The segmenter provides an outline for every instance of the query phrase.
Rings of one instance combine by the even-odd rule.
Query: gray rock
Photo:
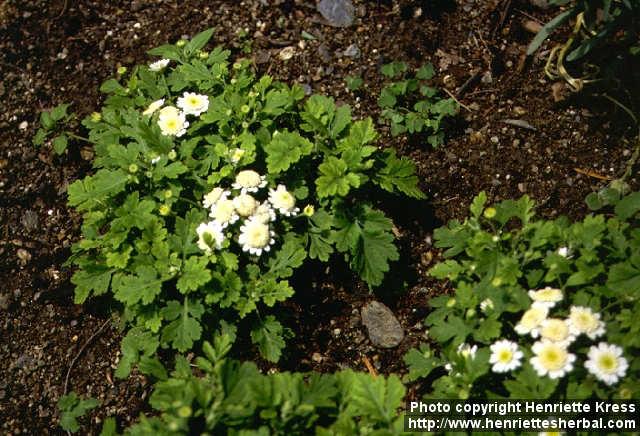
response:
[[[344,56],[354,58],[359,58],[361,55],[361,51],[357,44],[351,44],[343,53]]]
[[[354,21],[355,10],[351,0],[321,0],[317,7],[317,8],[320,13],[328,22],[331,26],[340,27],[349,27]]]
[[[388,307],[378,301],[373,301],[366,304],[361,311],[362,322],[367,328],[370,340],[375,346],[383,348],[392,348],[398,346],[404,338],[404,332],[402,327],[393,313]]]

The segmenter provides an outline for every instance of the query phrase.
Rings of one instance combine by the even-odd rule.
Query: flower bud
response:
[[[303,210],[303,214],[309,217],[313,216],[315,212],[315,209],[313,205],[306,205]]]
[[[495,208],[491,207],[485,209],[483,214],[485,218],[490,219],[494,218],[496,216],[497,212]]]
[[[187,41],[185,39],[181,39],[177,41],[176,44],[177,47],[184,47],[186,45]]]
[[[168,154],[168,158],[171,160],[173,160],[177,158],[177,154],[175,150],[171,150]]]
[[[139,168],[137,164],[133,163],[129,165],[128,169],[131,174],[132,172],[132,174],[137,172]]]
[[[171,207],[165,204],[164,204],[159,207],[159,214],[162,216],[167,216],[171,211]]]
[[[101,120],[102,118],[101,113],[97,112],[93,112],[91,115],[91,121],[96,122],[102,121]]]
[[[127,71],[127,67],[123,66],[121,66],[117,69],[117,73],[120,75],[122,75],[126,73]]]

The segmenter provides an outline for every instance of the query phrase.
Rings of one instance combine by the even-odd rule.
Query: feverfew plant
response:
[[[266,359],[277,361],[289,332],[268,311],[294,293],[288,280],[307,258],[325,262],[338,252],[371,288],[381,284],[390,262],[400,257],[393,243],[392,221],[371,202],[380,189],[422,199],[412,162],[376,145],[377,134],[371,119],[353,120],[348,105],[337,106],[331,98],[315,95],[305,99],[303,89],[275,82],[269,76],[255,77],[246,60],[227,61],[231,53],[218,47],[210,52],[202,52],[213,33],[209,30],[187,41],[150,50],[162,60],[133,68],[130,75],[106,81],[100,89],[108,95],[100,114],[83,121],[95,146],[94,174],[75,182],[68,188],[69,204],[83,214],[82,238],[74,245],[72,263],[79,266],[71,281],[76,285],[75,301],[80,304],[92,295],[110,294],[122,305],[130,330],[124,340],[117,376],[125,376],[138,361],[143,372],[158,367],[154,354],[161,347],[185,352],[223,320],[235,323],[247,317],[251,330],[247,333]]]
[[[515,398],[519,399],[564,398],[582,399],[594,396],[603,399],[621,399],[636,398],[640,392],[638,381],[640,363],[632,360],[640,348],[639,328],[633,317],[640,308],[638,279],[640,275],[640,234],[635,216],[640,209],[639,197],[633,193],[625,199],[616,216],[607,218],[603,215],[588,216],[582,222],[570,223],[565,217],[554,220],[534,220],[533,202],[526,196],[516,201],[510,200],[486,207],[486,194],[482,193],[473,201],[470,217],[462,223],[454,221],[435,232],[436,246],[443,249],[446,259],[432,268],[431,273],[436,278],[449,280],[455,288],[455,295],[437,297],[429,301],[434,310],[427,318],[428,335],[438,346],[434,350],[424,344],[420,350],[411,350],[404,358],[410,367],[409,380],[430,376],[435,379],[429,398]],[[471,347],[478,347],[474,353],[464,353]]]
[[[380,123],[389,125],[392,135],[396,136],[404,133],[423,134],[429,144],[436,148],[444,142],[444,132],[442,128],[443,121],[448,117],[456,115],[459,109],[456,101],[451,98],[443,98],[437,88],[430,86],[429,81],[436,75],[433,65],[429,63],[414,71],[410,72],[407,64],[403,62],[393,62],[382,66],[382,74],[390,80],[383,88],[378,99],[378,104],[381,109]]]

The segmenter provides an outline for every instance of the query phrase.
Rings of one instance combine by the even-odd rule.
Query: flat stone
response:
[[[328,22],[331,26],[338,27],[348,27],[354,22],[355,8],[350,0],[321,0],[317,7],[317,9],[320,13]]]
[[[391,310],[385,305],[377,301],[373,301],[366,304],[361,311],[362,322],[367,328],[369,337],[374,346],[384,348],[392,348],[398,346],[404,338],[404,330]]]

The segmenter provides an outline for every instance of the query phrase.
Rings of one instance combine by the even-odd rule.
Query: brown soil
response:
[[[66,208],[66,186],[89,171],[90,151],[73,142],[67,155],[56,157],[47,145],[38,151],[31,143],[39,111],[63,102],[74,102],[73,110],[83,116],[100,107],[99,84],[115,73],[117,66],[148,62],[147,49],[209,27],[216,27],[215,43],[233,47],[235,56],[252,56],[258,69],[290,83],[297,82],[351,105],[359,116],[375,114],[380,82],[379,65],[392,60],[405,60],[416,66],[429,60],[439,68],[438,81],[453,93],[472,77],[476,78],[459,98],[467,108],[449,128],[447,144],[436,151],[419,141],[383,135],[380,141],[415,159],[429,200],[419,204],[384,201],[385,209],[397,221],[403,258],[377,297],[394,309],[408,335],[396,350],[378,350],[371,346],[358,315],[363,303],[374,297],[338,264],[327,271],[314,264],[297,278],[298,295],[285,305],[291,315],[285,322],[296,333],[280,369],[330,371],[343,367],[364,369],[365,355],[381,373],[404,371],[402,355],[423,337],[428,298],[446,291],[444,286],[426,277],[426,271],[439,254],[431,249],[432,229],[452,218],[464,218],[472,196],[485,189],[493,201],[528,194],[538,202],[541,216],[582,216],[587,212],[582,199],[604,182],[584,172],[611,178],[621,174],[630,151],[625,115],[604,99],[579,99],[568,96],[556,103],[551,84],[543,75],[544,54],[524,62],[523,53],[532,35],[522,29],[523,19],[547,20],[550,15],[524,1],[475,0],[357,1],[357,22],[347,29],[330,28],[316,12],[312,0],[246,0],[242,2],[203,0],[117,0],[7,0],[0,2],[0,238],[0,292],[0,434],[59,434],[55,404],[64,391],[65,377],[73,358],[78,357],[70,374],[68,389],[100,399],[103,404],[83,422],[83,434],[95,434],[105,416],[115,416],[124,427],[144,411],[151,384],[139,374],[125,380],[114,380],[121,334],[111,322],[78,354],[109,316],[109,304],[98,300],[84,306],[73,306],[69,270],[62,265],[79,233],[80,218]],[[366,86],[355,94],[345,89],[344,76],[361,73]],[[286,46],[295,46],[295,57],[283,62],[277,54]],[[343,56],[344,49],[356,43],[362,54],[358,59]],[[504,123],[506,119],[526,120],[533,130]],[[315,41],[301,38],[303,30],[315,36]]]

